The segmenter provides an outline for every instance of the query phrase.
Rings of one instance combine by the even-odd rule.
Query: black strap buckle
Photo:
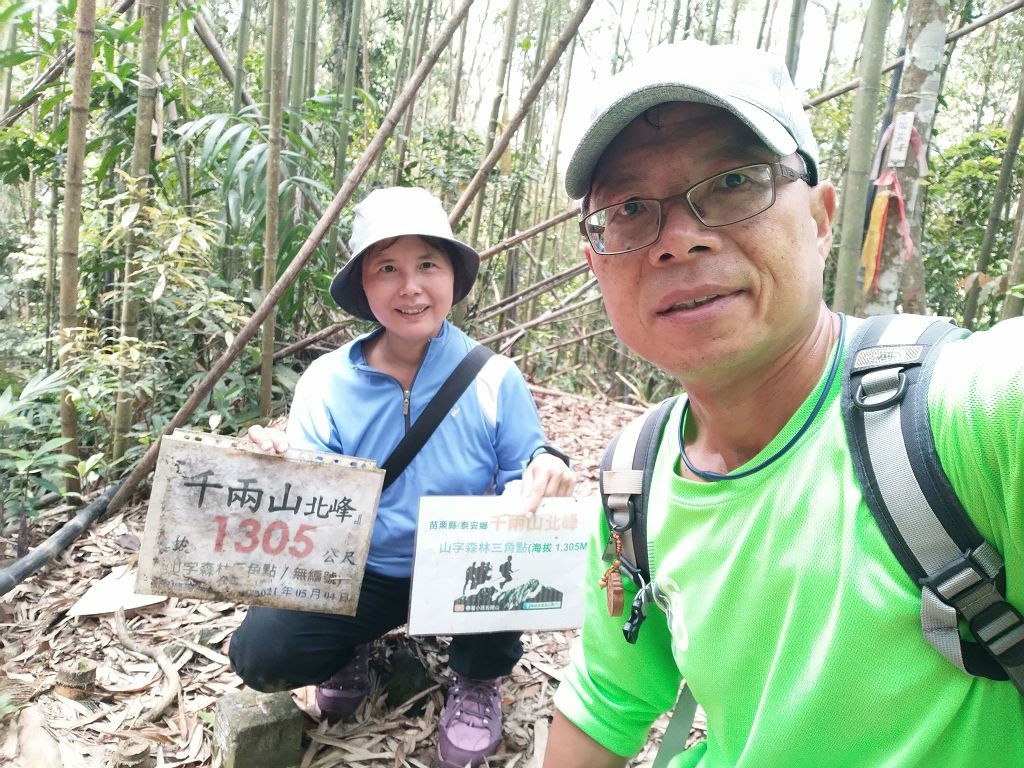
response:
[[[651,584],[648,583],[641,588],[633,599],[629,617],[623,626],[623,634],[627,642],[631,644],[636,644],[640,628],[647,616],[647,610],[650,599],[650,594]]]

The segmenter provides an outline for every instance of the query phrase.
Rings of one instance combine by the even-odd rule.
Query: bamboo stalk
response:
[[[454,228],[485,183],[487,177],[509,145],[512,137],[532,107],[537,95],[546,82],[555,65],[576,33],[593,4],[593,0],[583,0],[576,13],[570,20],[547,57],[542,68],[538,71],[524,97],[520,109],[509,121],[507,126],[495,143],[490,152],[482,162],[480,167],[449,215],[449,220]]]
[[[511,303],[517,305],[524,301],[531,300],[541,293],[565,282],[587,271],[589,267],[585,264],[579,264],[553,276],[540,281],[511,296],[506,297],[493,304],[481,309],[470,318],[476,322],[482,322],[504,312]]]
[[[244,103],[248,107],[255,108],[255,102],[243,83],[240,87],[236,81],[235,66],[229,61],[227,56],[201,11],[185,0],[178,0],[178,6],[184,10],[194,10],[195,28],[200,40],[209,51],[215,62],[233,91],[238,90]]]
[[[580,209],[575,205],[561,213],[534,226],[518,233],[485,250],[479,252],[481,260],[486,260],[503,251],[537,234],[578,215]]]
[[[597,295],[566,306],[559,309],[547,312],[531,320],[479,340],[483,344],[487,344],[507,338],[528,329],[550,322],[578,309],[602,300],[602,296]]]

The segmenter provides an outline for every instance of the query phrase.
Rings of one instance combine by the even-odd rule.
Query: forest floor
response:
[[[51,564],[0,599],[0,766],[15,768],[99,768],[112,765],[112,756],[125,742],[144,740],[155,767],[190,766],[216,768],[220,763],[212,748],[213,719],[219,698],[243,687],[224,655],[226,641],[244,616],[245,606],[232,603],[169,598],[127,609],[125,627],[119,637],[114,614],[133,584],[137,553],[145,522],[147,499],[141,498],[93,526]],[[291,694],[305,718],[303,768],[430,766],[436,765],[436,719],[444,704],[447,639],[409,637],[400,629],[377,641],[371,656],[374,690],[354,718],[331,727],[319,719],[311,687]],[[503,684],[504,724],[502,744],[487,765],[508,768],[539,768],[551,713],[551,697],[576,632],[526,633],[522,661]],[[609,438],[639,412],[636,408],[538,389],[535,394],[548,437],[572,456],[579,480],[577,495],[596,493],[597,464]],[[180,676],[182,692],[156,719],[148,718],[165,691],[166,676],[153,658],[129,649],[124,640],[161,652]],[[56,682],[57,671],[83,661],[95,663],[98,679],[92,694],[79,698]],[[398,659],[419,661],[426,673],[422,694],[395,702],[404,684],[394,673]],[[32,529],[40,541],[64,522],[68,515],[42,514]],[[650,743],[629,765],[649,766],[663,721],[656,725]],[[14,541],[0,537],[0,561],[12,557]]]

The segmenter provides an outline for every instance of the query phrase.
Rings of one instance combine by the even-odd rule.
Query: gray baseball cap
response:
[[[354,208],[354,216],[349,247],[352,256],[335,276],[330,286],[330,294],[339,307],[358,318],[372,321],[376,319],[370,309],[362,283],[361,260],[371,247],[378,242],[403,236],[421,236],[443,241],[452,263],[454,274],[453,303],[458,303],[470,293],[477,275],[480,258],[476,250],[455,238],[441,201],[426,189],[415,187],[392,187],[375,189]]]
[[[800,97],[783,62],[775,56],[760,50],[738,45],[709,45],[695,39],[657,47],[603,83],[595,84],[591,92],[594,103],[589,123],[571,156],[565,175],[565,187],[570,198],[581,199],[589,193],[594,169],[609,144],[629,123],[652,107],[669,102],[697,102],[726,109],[748,126],[768,147],[783,156],[798,152],[805,158],[812,185],[818,181],[818,148]]]

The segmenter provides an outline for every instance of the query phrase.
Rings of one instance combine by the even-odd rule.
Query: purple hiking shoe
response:
[[[485,758],[493,754],[496,750],[501,737],[502,721],[500,690],[502,678],[484,679],[470,679],[453,672],[445,707],[441,716],[438,729],[438,748],[442,768],[462,768],[482,765]]]
[[[334,723],[352,716],[370,692],[369,668],[368,670],[369,643],[355,647],[353,657],[347,665],[325,681],[316,686],[316,702],[322,714],[329,723]]]

